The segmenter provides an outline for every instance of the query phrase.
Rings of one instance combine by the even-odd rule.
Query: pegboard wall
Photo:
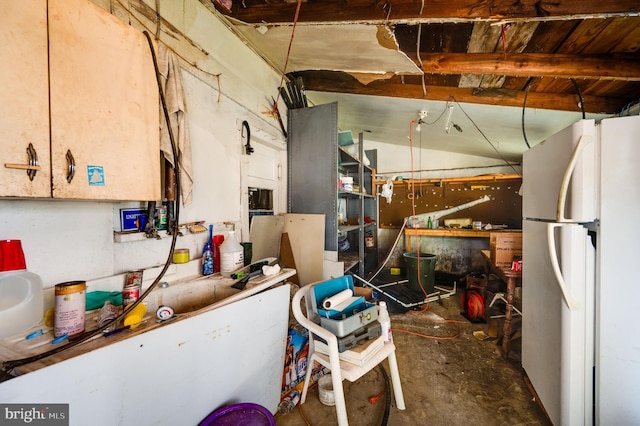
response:
[[[440,226],[444,226],[444,219],[465,218],[470,218],[474,221],[480,221],[484,224],[489,223],[499,225],[506,225],[510,228],[521,229],[522,198],[518,193],[522,182],[521,178],[490,181],[485,180],[458,182],[434,182],[413,184],[409,181],[394,181],[392,201],[389,205],[384,197],[379,197],[379,228],[392,228],[401,227],[404,219],[414,214],[411,206],[415,203],[415,214],[419,214],[451,208],[480,198],[487,194],[491,200],[440,218]]]

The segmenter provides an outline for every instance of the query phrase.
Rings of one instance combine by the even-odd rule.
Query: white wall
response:
[[[415,178],[441,178],[470,176],[493,173],[503,173],[508,174],[521,173],[521,166],[510,167],[505,165],[503,161],[491,158],[433,150],[425,148],[421,148],[418,142],[414,140],[413,155],[413,165],[410,147],[394,145],[364,139],[364,150],[377,149],[377,158],[378,162],[376,172],[380,179],[394,175],[399,175],[407,179],[411,178],[411,172],[413,168]]]
[[[239,123],[247,119],[254,133],[262,130],[275,137],[271,144],[281,150],[287,147],[276,121],[263,115],[280,82],[280,76],[242,42],[198,0],[161,0],[159,9],[161,16],[186,37],[179,38],[167,24],[162,28],[161,39],[173,48],[181,58],[192,148],[194,174],[193,203],[181,211],[180,223],[198,220],[216,224],[216,230],[223,231],[222,221],[231,221],[240,226],[242,219],[241,161],[243,154]],[[68,280],[89,280],[163,264],[167,256],[170,244],[170,239],[114,243],[113,231],[119,229],[119,208],[145,206],[140,203],[105,203],[56,200],[22,200],[0,199],[0,239],[22,239],[28,269],[40,275],[46,288]],[[141,30],[146,27],[152,35],[157,33],[154,24],[138,11],[141,7],[154,8],[155,1],[108,2],[104,0],[94,0],[97,4]],[[200,256],[206,234],[188,234],[178,239],[177,248],[190,248],[192,258]],[[131,7],[131,13],[127,11],[122,7]],[[220,74],[219,83],[214,74]],[[285,211],[281,204],[278,210]]]

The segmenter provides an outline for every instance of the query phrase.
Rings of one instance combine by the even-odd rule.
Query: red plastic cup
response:
[[[0,240],[0,272],[26,269],[26,263],[20,240]]]

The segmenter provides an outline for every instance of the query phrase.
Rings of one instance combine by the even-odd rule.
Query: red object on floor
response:
[[[478,289],[467,288],[461,296],[461,304],[464,310],[463,314],[470,322],[485,322],[484,316],[485,314],[485,308],[484,306],[485,302],[484,297]]]
[[[369,397],[368,399],[369,403],[374,404],[375,404],[380,397],[385,393],[385,389],[384,388],[381,392],[374,396]]]

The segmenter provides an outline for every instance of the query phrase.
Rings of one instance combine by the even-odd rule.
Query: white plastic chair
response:
[[[319,282],[301,287],[295,294],[292,300],[292,311],[298,323],[309,331],[309,341],[308,364],[304,385],[300,401],[301,404],[305,402],[311,375],[315,361],[331,371],[333,390],[336,406],[336,410],[339,426],[348,426],[348,419],[342,381],[344,379],[354,382],[381,363],[386,358],[388,360],[396,405],[399,410],[404,410],[405,406],[398,367],[395,355],[395,345],[391,342],[387,343],[365,364],[361,366],[340,360],[336,335],[319,325],[319,316],[313,311],[311,292],[314,286]],[[314,351],[314,336],[322,338],[327,344],[329,351],[329,356]],[[306,312],[301,309],[301,302],[304,297]]]

